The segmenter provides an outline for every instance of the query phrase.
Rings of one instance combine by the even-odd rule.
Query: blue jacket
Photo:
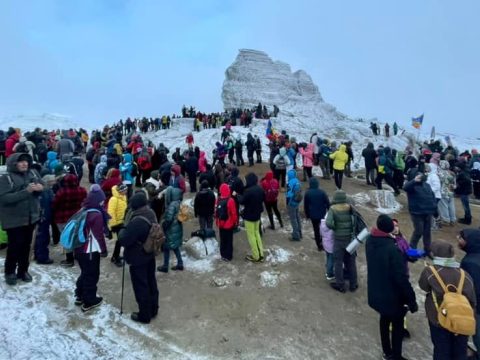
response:
[[[408,205],[410,214],[417,215],[432,215],[435,213],[437,206],[435,196],[429,184],[428,185],[425,181],[417,182],[414,179],[409,181],[404,185],[404,189],[407,193],[408,199]]]
[[[299,206],[299,202],[294,201],[294,196],[295,192],[301,189],[301,185],[297,177],[296,171],[294,169],[290,169],[287,174],[288,178],[286,197],[287,204],[288,206],[297,207]]]
[[[330,202],[328,197],[326,193],[321,189],[319,189],[319,183],[317,179],[312,177],[309,181],[310,188],[306,192],[304,198],[304,209],[305,215],[307,219],[317,220],[321,220],[325,217],[326,213],[330,206]]]
[[[124,161],[120,164],[119,169],[121,173],[122,178],[125,183],[130,183],[130,185],[133,181],[132,172],[132,166],[133,168],[132,161],[132,155],[129,153],[127,153],[123,155]]]

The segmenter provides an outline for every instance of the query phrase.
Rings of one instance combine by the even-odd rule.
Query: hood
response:
[[[33,160],[31,156],[27,153],[14,153],[8,157],[6,161],[7,171],[10,172],[17,172],[17,170],[16,166],[19,161],[20,158],[25,159],[28,161],[29,165],[29,170],[33,164]]]
[[[273,177],[273,172],[271,171],[267,171],[265,175],[265,179],[269,181],[271,181],[272,180],[274,176]]]
[[[111,178],[116,178],[120,177],[120,171],[118,169],[114,168],[111,170],[110,177]]]
[[[107,155],[101,155],[100,162],[103,163],[107,163]]]
[[[449,170],[450,166],[449,162],[445,160],[440,160],[439,165],[439,167],[443,170]]]
[[[438,165],[441,157],[440,153],[434,152],[430,160],[431,163]]]
[[[480,253],[480,229],[478,229],[469,228],[461,231],[461,234],[462,238],[466,241],[466,245],[465,246],[462,250],[469,254],[474,253]]]
[[[289,170],[287,174],[289,180],[290,179],[297,178],[297,174],[295,170],[294,169],[290,169],[292,170]]]
[[[347,203],[347,196],[345,192],[341,190],[336,190],[338,191],[335,191],[332,202],[332,204],[336,204]]]
[[[375,227],[372,227],[370,232],[372,237],[386,237],[391,238],[389,233],[384,232]],[[393,241],[393,238],[392,239]]]
[[[64,187],[69,188],[77,188],[78,186],[78,178],[76,175],[72,174],[68,174],[63,177],[63,181]]]
[[[473,169],[476,170],[480,170],[480,162],[474,162],[473,165]]]
[[[171,172],[173,172],[175,176],[175,177],[179,176],[181,172],[181,169],[179,165],[176,164],[171,167]]]
[[[127,163],[132,162],[132,155],[129,153],[127,153],[123,155],[124,162]]]
[[[48,151],[47,154],[47,159],[51,161],[57,159],[57,152],[53,151]]]
[[[319,183],[318,179],[317,179],[313,177],[311,179],[310,177],[309,184],[309,188],[312,189],[318,189],[319,187]]]
[[[385,147],[384,149],[384,153],[387,157],[388,156],[391,154],[391,148],[389,147]]]
[[[219,189],[221,198],[225,198],[230,197],[231,193],[230,188],[226,183],[222,183]]]
[[[280,156],[285,156],[287,152],[286,148],[283,147],[279,149],[279,152]]]
[[[306,149],[309,151],[314,152],[315,144],[311,143],[308,143]]]
[[[251,172],[252,173],[248,173],[245,178],[246,180],[246,187],[250,187],[256,185],[258,183],[258,179],[257,175]]]
[[[118,186],[116,185],[114,186],[113,186],[111,190],[112,192],[112,196],[119,198],[121,198],[126,199],[126,195],[124,194],[120,194],[120,192],[118,190]]]
[[[82,207],[89,208],[99,208],[106,197],[103,191],[98,184],[95,184],[90,187],[90,190],[87,196],[82,204]]]
[[[346,152],[346,146],[345,144],[341,144],[339,148],[339,151],[342,152]]]
[[[166,199],[170,200],[166,203],[167,207],[171,202],[177,201],[181,201],[183,198],[183,193],[181,189],[172,187],[170,185],[167,190],[167,194]]]
[[[16,142],[18,142],[20,137],[18,134],[19,133],[14,132],[16,133],[14,133],[7,138],[14,140]]]
[[[385,155],[384,154],[384,149],[383,147],[379,147],[377,150],[378,157],[379,156]]]
[[[374,149],[374,147],[373,143],[369,142],[367,145],[367,148],[370,149]]]

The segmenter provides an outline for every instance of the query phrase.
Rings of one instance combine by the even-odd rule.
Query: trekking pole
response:
[[[121,295],[120,313],[121,316],[123,313],[123,302],[124,288],[125,270],[125,259],[123,259],[122,274],[122,278]]]

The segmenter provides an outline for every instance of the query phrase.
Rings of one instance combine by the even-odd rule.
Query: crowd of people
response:
[[[298,141],[284,131],[268,134],[269,170],[260,178],[254,164],[262,162],[262,141],[257,135],[249,133],[245,140],[236,132],[230,120],[220,122],[224,128],[210,157],[195,140],[193,131],[185,137],[185,146],[170,150],[162,143],[154,144],[142,138],[145,132],[170,128],[171,117],[153,119],[126,120],[88,134],[83,129],[51,132],[39,130],[22,134],[18,128],[0,132],[0,162],[6,164],[6,173],[0,177],[0,223],[8,238],[5,265],[5,282],[13,287],[18,281],[31,282],[33,277],[28,273],[30,247],[33,239],[35,261],[39,264],[53,264],[49,251],[50,240],[57,245],[70,220],[80,212],[85,211],[85,232],[88,240],[68,253],[60,265],[70,267],[77,261],[82,271],[76,283],[75,304],[88,311],[100,305],[103,299],[97,295],[97,285],[100,274],[100,259],[108,256],[106,239],[116,239],[110,262],[119,267],[129,264],[132,284],[139,309],[130,318],[148,324],[158,313],[158,290],[154,272],[183,271],[184,267],[181,251],[184,235],[182,201],[187,191],[193,193],[194,215],[197,219],[200,233],[210,235],[215,225],[219,231],[220,257],[227,263],[234,257],[233,238],[243,225],[251,251],[244,259],[257,264],[265,261],[261,220],[265,208],[271,230],[287,225],[279,208],[280,197],[285,196],[286,212],[291,228],[290,241],[301,241],[304,235],[301,213],[311,222],[317,249],[325,252],[325,276],[333,289],[341,293],[358,290],[356,252],[349,249],[350,242],[360,231],[357,212],[342,189],[343,176],[352,177],[353,145],[350,141],[339,143],[314,133],[306,143]],[[422,255],[417,250],[419,240],[423,239],[424,255],[433,261],[433,267],[424,269],[418,284],[427,292],[426,308],[436,359],[466,358],[467,335],[452,336],[452,332],[440,326],[436,319],[438,308],[432,301],[441,304],[444,294],[440,281],[456,286],[462,277],[462,292],[474,310],[480,291],[480,230],[466,228],[458,236],[459,245],[467,254],[461,264],[455,263],[452,244],[431,240],[431,231],[458,222],[469,226],[473,220],[469,205],[470,194],[479,197],[480,157],[477,151],[459,153],[453,146],[442,147],[438,140],[423,144],[420,148],[391,149],[369,143],[363,151],[366,184],[382,190],[383,179],[397,195],[405,190],[414,230],[408,242],[402,233],[398,221],[385,215],[379,216],[366,242],[369,305],[380,313],[380,332],[384,359],[402,359],[402,340],[408,332],[404,326],[405,311],[417,312],[418,307],[409,276],[408,263]],[[150,235],[152,224],[160,224],[165,237],[162,266],[156,267],[154,254],[143,251],[143,245]],[[319,179],[313,173],[314,166],[320,167],[324,181],[334,178],[336,190],[331,197],[319,186]],[[208,127],[214,115],[189,112],[195,118]],[[464,210],[464,218],[456,219],[454,196],[460,197]],[[82,185],[84,159],[87,163],[89,190]],[[244,181],[239,175],[242,166],[248,167]],[[176,258],[175,265],[169,266],[172,250]],[[478,334],[474,336],[474,343],[480,347]],[[305,192],[302,182],[309,183]]]

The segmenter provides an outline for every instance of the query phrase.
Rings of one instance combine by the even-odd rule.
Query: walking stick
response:
[[[125,259],[123,259],[122,274],[122,279],[121,296],[120,313],[121,316],[123,313],[123,302],[124,288],[125,270]]]

